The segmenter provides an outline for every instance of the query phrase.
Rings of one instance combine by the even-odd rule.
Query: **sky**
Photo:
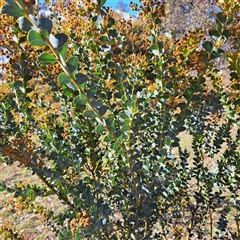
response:
[[[116,8],[118,4],[118,2],[120,2],[127,5],[128,6],[129,5],[131,0],[107,0],[105,4],[107,6],[109,6],[113,8]],[[132,2],[136,2],[138,1],[134,1]]]
[[[115,8],[117,7],[118,0],[107,0],[105,4],[107,6],[109,6]],[[126,0],[122,0],[121,2],[123,2],[125,4],[129,5],[130,1]]]
[[[137,13],[132,11],[129,7],[128,7],[131,1],[134,3],[138,3],[138,1],[136,0],[107,0],[105,4],[105,6],[108,6],[113,8],[114,9],[118,9],[118,4],[121,3],[125,6],[123,7],[126,7],[127,12],[132,15],[135,16],[133,15],[137,15]]]

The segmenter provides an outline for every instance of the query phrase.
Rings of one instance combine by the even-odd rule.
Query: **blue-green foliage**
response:
[[[3,8],[2,12],[14,17],[20,17],[19,28],[28,32],[26,37],[19,40],[23,42],[27,41],[33,47],[49,46],[49,50],[39,51],[38,64],[47,83],[51,86],[51,101],[60,105],[58,113],[50,110],[42,96],[35,103],[29,94],[35,91],[29,83],[35,71],[31,66],[28,54],[22,53],[20,62],[13,66],[19,75],[19,81],[12,81],[9,76],[8,83],[12,92],[2,100],[0,107],[0,150],[7,158],[2,160],[11,165],[16,159],[37,174],[47,186],[41,189],[34,185],[29,185],[22,191],[16,188],[9,189],[4,182],[0,184],[2,190],[15,191],[15,196],[29,197],[33,202],[36,195],[56,194],[67,207],[62,214],[49,216],[60,239],[118,239],[116,231],[121,235],[120,239],[165,239],[187,237],[226,239],[227,230],[235,240],[240,232],[229,229],[228,214],[235,218],[235,223],[239,225],[239,185],[240,181],[239,131],[232,131],[239,125],[238,106],[221,90],[217,94],[221,100],[225,110],[215,115],[220,120],[214,120],[206,94],[205,76],[207,69],[214,70],[210,63],[212,59],[222,56],[223,50],[215,48],[215,42],[220,35],[219,31],[209,31],[212,40],[203,42],[204,60],[207,66],[199,76],[183,76],[174,56],[165,52],[163,43],[156,40],[157,36],[150,37],[152,44],[146,52],[151,71],[118,62],[112,50],[115,37],[122,43],[118,48],[119,54],[125,51],[125,40],[117,28],[113,30],[115,22],[110,17],[107,30],[96,28],[99,32],[98,41],[81,46],[74,38],[74,34],[68,37],[65,33],[51,34],[52,24],[50,20],[43,18],[36,22],[29,17],[19,5],[9,1]],[[90,221],[87,227],[80,226],[76,231],[71,231],[70,224],[77,213],[87,210]],[[48,68],[58,62],[63,71],[53,80]],[[31,134],[38,137],[33,149],[30,148],[25,137]],[[44,121],[39,120],[43,115],[35,116],[35,110],[43,108],[48,112]],[[225,15],[217,13],[217,24],[225,27]],[[157,81],[159,87],[151,91],[144,78],[151,82]],[[67,56],[69,40],[74,47],[73,56]],[[220,213],[217,217],[218,221],[212,222],[213,213]],[[109,78],[113,80],[111,88],[106,85]],[[91,52],[98,54],[98,58],[91,59]],[[99,9],[104,5],[105,1],[98,1]],[[16,118],[16,112],[21,115],[20,122]],[[232,74],[240,70],[231,68]],[[63,224],[67,218],[70,225]],[[185,143],[188,145],[187,149],[181,145]],[[179,82],[184,83],[179,89]],[[94,62],[95,69],[90,68]],[[13,145],[12,138],[17,141]],[[205,229],[210,225],[209,231]]]

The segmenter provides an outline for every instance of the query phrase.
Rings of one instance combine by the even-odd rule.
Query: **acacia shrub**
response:
[[[11,164],[16,161],[30,169],[46,184],[41,190],[35,186],[28,185],[22,193],[16,188],[10,189],[3,181],[1,190],[15,191],[15,197],[22,197],[24,202],[28,196],[33,202],[36,195],[56,194],[61,201],[67,206],[65,211],[57,216],[53,211],[46,215],[46,221],[50,223],[60,239],[72,238],[125,239],[143,239],[198,238],[221,239],[228,238],[237,239],[240,233],[239,228],[239,130],[231,133],[234,125],[239,127],[239,64],[238,55],[232,51],[225,53],[221,47],[229,37],[235,46],[239,50],[237,17],[240,5],[235,1],[218,3],[222,12],[216,13],[216,28],[209,30],[209,40],[204,39],[204,33],[200,28],[190,32],[175,42],[170,52],[166,42],[160,39],[166,8],[165,4],[158,1],[141,1],[141,17],[143,25],[144,44],[138,47],[128,37],[132,30],[132,22],[115,21],[113,11],[103,7],[104,1],[93,2],[85,1],[71,1],[67,3],[60,1],[48,6],[52,13],[51,18],[39,17],[37,10],[31,2],[7,0],[2,9],[1,34],[4,40],[4,46],[10,54],[8,63],[3,64],[4,78],[10,89],[10,94],[3,96],[0,109],[1,113],[0,126],[2,161]],[[221,83],[223,79],[211,60],[227,55],[230,64],[231,82],[227,94]],[[209,89],[206,82],[211,82],[213,92],[220,97],[224,110],[213,118],[209,106]],[[190,134],[193,139],[189,143],[194,154],[181,147],[179,136],[182,131]]]

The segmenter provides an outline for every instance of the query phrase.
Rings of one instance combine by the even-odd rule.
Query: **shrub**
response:
[[[4,45],[4,52],[9,58],[8,63],[2,64],[5,79],[10,89],[2,98],[0,110],[0,128],[2,161],[10,165],[16,161],[28,168],[42,180],[46,187],[40,188],[30,184],[21,191],[1,183],[2,190],[15,191],[15,196],[34,201],[36,195],[56,194],[67,207],[59,216],[51,212],[46,217],[60,239],[82,238],[95,239],[189,239],[193,237],[200,239],[237,239],[240,233],[239,224],[239,140],[240,130],[235,130],[239,125],[239,54],[235,49],[239,50],[239,4],[236,0],[218,2],[220,10],[216,15],[215,27],[208,30],[208,36],[204,36],[203,29],[197,29],[174,41],[161,34],[166,5],[158,1],[141,1],[141,15],[134,26],[134,19],[115,21],[113,11],[103,7],[105,0],[58,2],[48,6],[52,13],[50,17],[40,17],[33,1],[7,0],[2,9],[1,22],[1,35]],[[225,86],[218,68],[214,66],[213,60],[222,56],[228,57],[231,82],[230,86]],[[212,96],[220,99],[222,110],[213,114]],[[228,39],[233,47],[227,53],[221,48]],[[136,38],[137,44],[129,36],[135,31],[145,39]],[[142,21],[142,29],[137,27]],[[189,145],[185,150],[183,143]]]

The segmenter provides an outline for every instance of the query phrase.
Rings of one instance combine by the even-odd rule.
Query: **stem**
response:
[[[136,207],[138,211],[140,207],[140,201],[139,199],[137,187],[135,179],[133,170],[133,166],[130,154],[130,151],[127,156],[127,158],[129,162],[129,167],[130,175],[132,180],[134,193],[135,193],[136,201]]]
[[[126,201],[126,197],[124,195],[124,204],[126,208],[126,210],[125,210],[128,217],[130,216],[129,209],[129,207]],[[126,182],[126,174],[124,171],[123,176],[123,187],[125,191],[127,189]]]
[[[24,109],[25,113],[24,111],[25,116],[24,123],[25,132],[27,133],[30,128],[27,123],[28,121],[29,116],[28,113],[27,109],[29,104],[28,105],[28,101],[25,101],[25,105],[24,103],[25,107]],[[27,97],[27,93],[26,88],[27,90],[27,81],[24,80],[24,72],[25,68],[23,66],[23,62],[21,57],[21,75],[23,80],[24,96],[25,100]]]
[[[159,149],[162,149],[163,147],[163,140],[164,126],[166,118],[166,114],[163,113],[163,115],[162,113],[163,117],[162,129],[159,139],[160,139],[159,142],[160,142],[159,145]],[[166,110],[168,109],[165,108],[165,112],[168,112]]]
[[[193,227],[195,215],[195,213],[193,210],[191,213],[191,221],[188,228],[188,235],[186,239],[187,240],[189,240],[190,239]]]
[[[137,189],[137,185],[136,183],[134,174],[133,169],[133,165],[131,157],[131,129],[133,121],[133,119],[135,115],[133,114],[129,125],[130,125],[128,133],[127,148],[128,146],[127,157],[127,158],[129,162],[129,167],[130,175],[132,180],[134,193],[135,193],[136,201],[136,206],[138,212],[140,209],[141,204],[139,198],[138,190]]]
[[[210,240],[213,240],[213,221],[212,214],[212,210],[210,207],[209,211],[210,225]]]
[[[147,234],[149,231],[149,219],[147,218],[145,218],[145,223],[144,230],[145,230],[144,234],[144,238],[146,238]]]
[[[92,150],[90,156],[90,164],[89,168],[92,174],[94,179],[95,179],[95,173],[97,169],[98,165],[96,161],[97,161],[96,148],[96,147],[93,140],[95,138],[93,138],[91,126],[83,114],[82,115],[83,119],[88,129],[88,133],[90,138],[90,145]],[[78,110],[79,109],[82,114],[82,110],[79,106]],[[91,158],[93,155],[93,159]]]
[[[38,177],[43,181],[45,185],[49,188],[65,203],[69,206],[74,209],[76,209],[76,206],[69,202],[69,201],[61,192],[57,190],[42,176],[36,172],[35,172]]]
[[[236,220],[236,224],[237,230],[236,234],[237,238],[240,236],[240,225],[238,220]]]

